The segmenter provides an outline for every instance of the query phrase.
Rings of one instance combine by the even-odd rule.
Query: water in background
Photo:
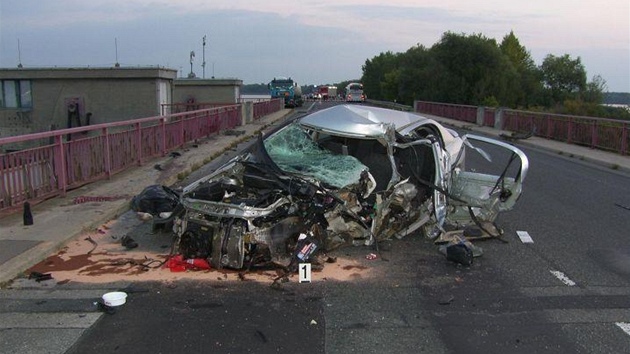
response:
[[[241,95],[239,101],[242,102],[253,102],[266,101],[271,99],[271,95]]]

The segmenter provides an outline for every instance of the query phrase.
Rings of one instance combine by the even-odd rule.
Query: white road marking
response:
[[[630,323],[620,322],[618,322],[614,323],[620,328],[627,334],[630,335]]]
[[[516,231],[516,232],[522,243],[534,243],[533,239],[531,237],[527,231]]]
[[[551,270],[549,271],[557,278],[565,284],[569,286],[575,286],[576,284],[575,282],[570,279],[563,273],[559,271]]]

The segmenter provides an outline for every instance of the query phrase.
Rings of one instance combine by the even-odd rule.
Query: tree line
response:
[[[538,67],[527,50],[512,31],[499,42],[479,34],[466,35],[449,32],[444,33],[439,41],[429,48],[419,44],[401,53],[385,52],[366,60],[362,68],[362,82],[368,98],[391,101],[411,106],[415,100],[519,109],[547,111],[555,113],[630,119],[630,113],[624,109],[602,106],[607,87],[604,79],[597,74],[588,82],[585,68],[579,57],[573,58],[567,54],[556,56],[549,53]]]

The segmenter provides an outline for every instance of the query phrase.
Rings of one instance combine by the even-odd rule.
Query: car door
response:
[[[463,136],[467,150],[465,163],[453,169],[450,174],[450,181],[448,191],[448,197],[449,211],[446,217],[448,223],[458,225],[483,222],[493,222],[499,213],[513,208],[521,194],[529,165],[527,157],[518,147],[490,138],[468,134]],[[478,156],[483,156],[483,163],[471,163],[467,158],[479,151]],[[491,168],[480,168],[481,164]],[[503,155],[503,159],[495,157]],[[488,153],[491,149],[492,153]]]

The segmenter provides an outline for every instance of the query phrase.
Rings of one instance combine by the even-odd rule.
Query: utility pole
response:
[[[18,51],[18,68],[22,68],[23,66],[21,60],[21,51],[20,44],[20,40],[18,37],[17,41]]]
[[[115,66],[116,68],[120,67],[120,65],[118,59],[118,51],[117,42],[117,38],[115,38],[115,60],[116,58]]]
[[[204,35],[203,38],[203,54],[202,52],[203,58],[202,66],[203,70],[203,79],[205,79],[205,68],[206,64],[205,57],[205,53],[206,39],[206,35]]]

